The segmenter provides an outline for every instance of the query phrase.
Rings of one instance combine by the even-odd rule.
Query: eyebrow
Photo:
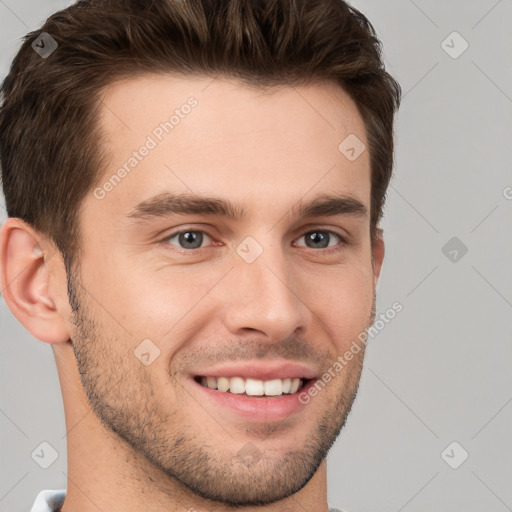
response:
[[[138,203],[126,216],[139,222],[178,214],[188,214],[211,215],[235,220],[247,218],[247,211],[242,207],[222,198],[201,196],[194,194],[174,194],[165,192]],[[324,194],[305,204],[301,199],[290,211],[298,212],[299,216],[305,218],[312,217],[346,215],[363,218],[368,217],[368,210],[364,203],[353,197],[344,195],[340,196]]]

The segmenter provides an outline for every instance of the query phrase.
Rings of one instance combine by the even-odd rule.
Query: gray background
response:
[[[348,423],[329,455],[328,499],[331,506],[343,507],[347,512],[394,511],[512,511],[512,374],[510,368],[512,321],[512,198],[512,141],[512,0],[429,0],[359,0],[352,2],[373,22],[383,43],[386,66],[403,86],[404,96],[396,127],[396,169],[389,192],[385,221],[386,254],[378,291],[378,314],[387,310],[395,300],[403,304],[403,310],[371,341],[359,393]],[[50,346],[33,339],[19,324],[2,300],[0,306],[1,323],[0,364],[0,511],[27,511],[40,489],[65,487],[66,457],[65,428],[59,383]],[[49,14],[70,3],[62,0],[0,0],[0,76],[4,76],[23,34],[38,27]],[[58,459],[45,471],[32,460],[31,453],[45,440],[58,451]],[[459,36],[446,38],[455,30],[469,43],[468,50],[454,58],[464,46]],[[452,237],[458,237],[453,247],[441,250]],[[463,459],[464,449],[470,456],[455,470]],[[462,243],[469,250],[462,256]],[[6,212],[0,207],[2,223]]]

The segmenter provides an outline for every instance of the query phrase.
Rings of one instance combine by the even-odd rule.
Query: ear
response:
[[[372,266],[374,277],[374,287],[376,287],[380,274],[385,252],[385,246],[383,236],[383,231],[381,228],[377,228],[377,234],[373,240],[372,245]]]
[[[48,239],[37,232],[28,224],[21,219],[10,217],[4,223],[0,232],[0,284],[3,297],[11,311],[18,320],[35,338],[48,343],[66,343],[70,337],[64,319],[67,312],[58,310],[56,304],[68,303],[66,286],[62,284],[62,275],[58,276],[52,276],[50,270],[50,260],[55,259],[53,263],[57,263],[59,253]],[[50,277],[55,277],[59,285],[54,287],[55,293],[66,294],[66,301],[61,297],[52,297],[49,293],[49,283]],[[53,270],[58,269],[59,265],[51,265]]]

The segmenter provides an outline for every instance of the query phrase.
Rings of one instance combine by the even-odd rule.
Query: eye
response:
[[[326,230],[314,230],[306,233],[299,238],[305,238],[306,246],[315,249],[323,249],[333,247],[330,243],[333,239],[339,243],[334,245],[341,245],[340,250],[346,243],[345,239],[340,235],[334,231]]]
[[[305,245],[301,244],[296,244],[299,246],[305,246],[312,249],[328,249],[334,247],[326,252],[335,252],[343,249],[349,243],[339,234],[330,230],[323,230],[319,229],[310,231],[301,236],[299,239],[305,238]],[[215,245],[215,243],[212,244],[212,237],[202,230],[186,229],[171,234],[162,240],[162,243],[168,243],[186,251],[200,250],[205,242],[210,241],[210,245]]]
[[[174,233],[162,240],[162,242],[168,242],[172,245],[177,245],[181,248],[191,250],[202,248],[201,247],[205,238],[209,239],[211,237],[203,231],[197,230],[184,230],[179,232]],[[170,242],[174,239],[177,239],[177,244]]]

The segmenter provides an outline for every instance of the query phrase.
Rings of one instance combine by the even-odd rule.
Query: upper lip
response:
[[[310,379],[315,378],[318,373],[314,368],[288,361],[261,363],[263,362],[247,362],[207,368],[195,371],[192,375],[194,377],[198,376],[211,377],[236,377],[249,378],[261,380],[267,380],[291,378],[299,378]]]

